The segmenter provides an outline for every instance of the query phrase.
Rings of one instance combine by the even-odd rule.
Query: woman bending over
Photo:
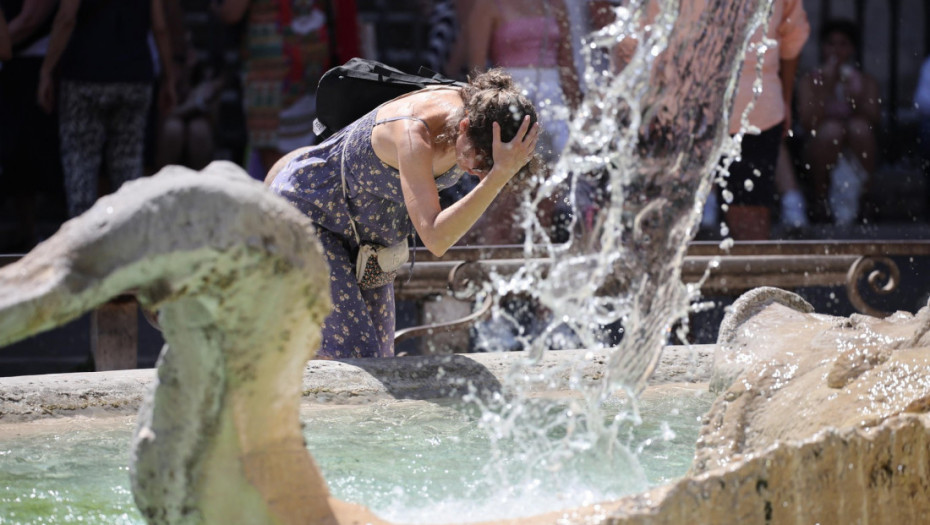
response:
[[[265,181],[273,191],[289,200],[312,220],[330,266],[333,311],[324,323],[320,357],[392,357],[395,312],[393,288],[394,270],[406,258],[408,237],[416,233],[429,251],[440,257],[470,229],[506,184],[534,157],[540,129],[534,106],[516,89],[510,77],[501,70],[493,69],[471,78],[465,87],[429,87],[395,99],[376,108],[319,145],[297,149],[276,162]],[[438,192],[454,184],[467,171],[481,180],[471,192],[450,207],[441,209]],[[535,170],[535,160],[527,169]]]

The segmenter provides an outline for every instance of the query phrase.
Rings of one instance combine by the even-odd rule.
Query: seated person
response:
[[[797,106],[800,123],[806,133],[805,161],[808,165],[813,186],[812,213],[814,220],[820,222],[831,221],[838,211],[848,216],[849,210],[834,209],[830,201],[832,171],[840,162],[841,154],[854,171],[863,172],[866,179],[876,168],[877,143],[874,130],[881,121],[880,91],[877,80],[859,69],[855,63],[859,32],[855,24],[847,20],[830,20],[823,25],[820,32],[822,64],[801,79],[797,91]],[[856,190],[856,186],[847,184],[834,188],[833,200],[846,200],[840,189]],[[853,195],[856,208],[852,215],[858,210],[858,195]]]
[[[171,164],[179,164],[198,170],[202,169],[214,159],[214,132],[219,96],[226,85],[225,75],[209,60],[193,61],[195,54],[192,50],[186,54],[190,59],[181,72],[182,84],[179,89],[181,97],[180,103],[173,107],[164,118],[159,131],[156,163],[159,167]]]

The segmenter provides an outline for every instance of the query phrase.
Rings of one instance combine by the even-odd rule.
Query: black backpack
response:
[[[420,68],[416,76],[376,61],[362,58],[352,58],[343,65],[328,70],[320,79],[316,94],[317,115],[312,128],[319,139],[324,139],[353,122],[381,104],[399,96],[432,85],[447,85],[464,86],[464,83],[447,78],[424,67]]]

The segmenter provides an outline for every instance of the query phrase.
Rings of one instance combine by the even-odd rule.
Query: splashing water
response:
[[[582,384],[578,374],[574,385],[582,395],[575,410],[566,410],[565,434],[553,444],[541,422],[548,416],[536,411],[529,392],[559,374],[576,374],[572,370],[552,369],[549,376],[528,377],[515,368],[508,381],[509,397],[487,402],[485,417],[489,434],[500,447],[522,441],[535,459],[558,467],[583,449],[600,448],[608,454],[629,455],[616,436],[620,428],[639,420],[635,409],[612,418],[601,417],[601,407],[621,388],[635,398],[645,387],[678,323],[685,325],[690,303],[698,296],[699,285],[684,286],[679,274],[688,243],[696,231],[703,203],[715,180],[724,187],[727,168],[737,156],[752,103],[743,115],[744,131],[728,136],[729,110],[746,51],[758,53],[760,60],[770,41],[750,46],[750,37],[768,21],[773,0],[659,0],[659,15],[648,24],[646,18],[648,0],[632,0],[626,8],[616,8],[616,22],[590,36],[584,45],[586,98],[571,120],[569,143],[549,176],[523,204],[526,264],[514,276],[494,278],[485,289],[526,294],[551,314],[539,336],[527,342],[528,360],[539,361],[555,335],[568,326],[581,347],[592,349],[588,357],[607,359],[607,374],[594,384]],[[554,244],[535,213],[546,199],[556,198],[561,188],[570,187],[572,203],[585,186],[601,188],[602,203],[593,227],[583,236],[574,232],[567,244]],[[617,74],[594,70],[591,53],[630,38],[638,42],[625,68]],[[603,327],[621,321],[625,331],[618,345],[610,343]],[[544,264],[533,258],[541,248],[547,256]],[[583,211],[574,209],[573,217],[580,217]]]

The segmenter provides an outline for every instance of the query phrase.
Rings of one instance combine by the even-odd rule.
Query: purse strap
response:
[[[349,202],[345,172],[345,160],[347,152],[347,147],[349,142],[348,137],[344,137],[342,148],[342,153],[340,161],[340,170],[343,193],[347,208],[347,213],[353,233],[357,242],[357,245],[361,245],[360,237],[350,210],[348,210],[348,206]]]
[[[344,137],[342,147],[342,154],[340,160],[340,171],[343,193],[347,208],[347,213],[352,230],[358,246],[361,246],[361,242],[354,219],[353,218],[351,212],[348,208],[349,202],[346,178],[345,173],[345,162],[349,140],[348,137]],[[414,250],[414,256],[411,265],[411,271],[415,261],[416,250]],[[412,275],[412,270],[407,281],[409,282]],[[413,235],[412,230],[410,235]]]

